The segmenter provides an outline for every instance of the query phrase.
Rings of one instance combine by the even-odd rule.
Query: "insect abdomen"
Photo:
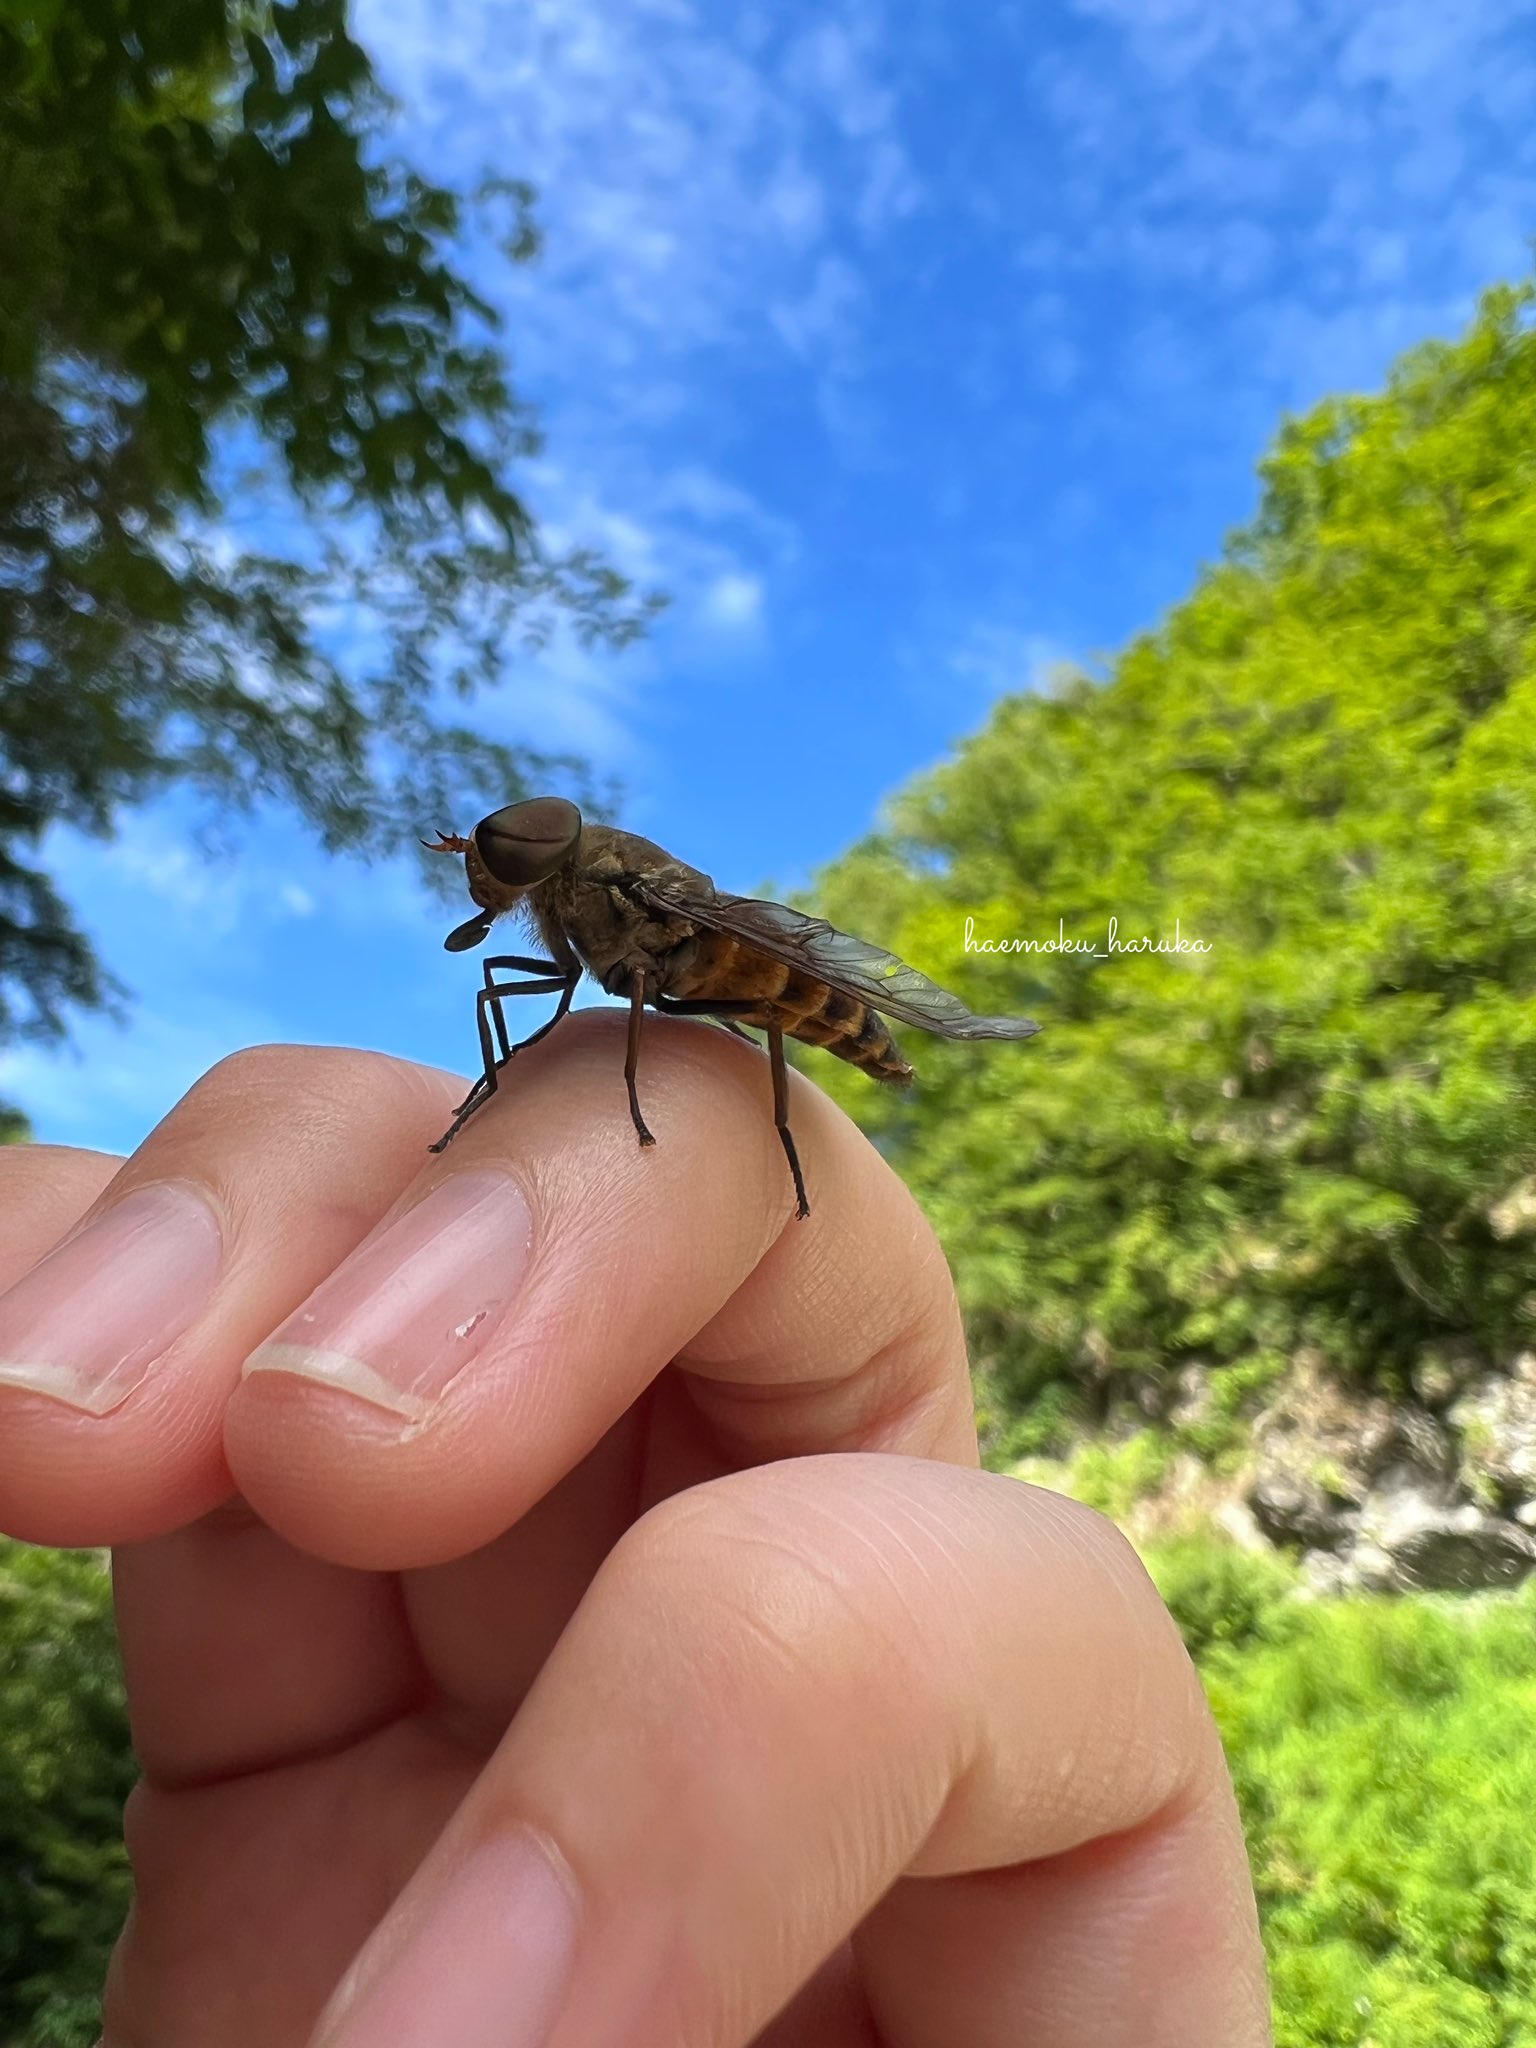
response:
[[[883,1019],[870,1006],[824,984],[806,984],[819,991],[823,999],[815,1010],[792,1017],[786,1013],[780,1017],[787,1034],[805,1042],[818,1045],[879,1079],[904,1085],[913,1079],[913,1070],[900,1054]]]
[[[682,950],[666,980],[669,994],[700,1003],[714,996],[737,1022],[760,1028],[775,1023],[789,1036],[824,1049],[880,1079],[904,1085],[913,1078],[912,1069],[900,1054],[883,1019],[870,1005],[804,970],[794,968],[740,944],[727,933],[700,933]],[[753,1003],[750,1010],[738,1006],[745,1002]]]

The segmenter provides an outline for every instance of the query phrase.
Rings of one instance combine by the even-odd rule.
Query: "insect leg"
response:
[[[482,989],[476,997],[476,1019],[482,1054],[482,1072],[454,1113],[454,1119],[448,1131],[428,1149],[436,1152],[443,1150],[469,1117],[497,1088],[497,1059],[492,1045],[486,1007],[488,989]],[[498,1010],[497,1015],[499,1034],[504,1047],[506,1038],[505,1028]]]
[[[787,1077],[782,1028],[776,1024],[766,1025],[773,1086],[774,1119],[790,1168],[797,1197],[797,1216],[803,1220],[810,1214],[803,1176],[788,1121]]]
[[[636,1075],[645,997],[645,969],[637,966],[630,972],[630,1012],[625,1075],[632,1119],[642,1146],[653,1145],[655,1140],[645,1123],[639,1106],[636,1088]]]
[[[563,992],[563,1005],[567,1006],[574,983],[562,978],[507,984],[499,987],[488,978],[476,997],[477,1026],[482,1050],[483,1068],[481,1079],[476,1085],[476,1091],[483,1088],[487,1094],[495,1091],[497,1085],[496,1070],[520,1047],[509,1047],[502,1003],[510,995]],[[495,1019],[496,1035],[500,1048],[500,1060],[496,1058],[492,1048],[490,1021],[492,1014]],[[564,1014],[563,1006],[551,1024]]]
[[[429,1151],[435,1154],[443,1152],[475,1111],[487,1100],[494,1091],[482,1077],[474,1086],[456,1112],[449,1127],[439,1139],[429,1146]]]
[[[499,1042],[506,1048],[507,1035],[500,1005],[509,995],[562,992],[562,1005],[545,1029],[550,1028],[565,1013],[578,978],[561,978],[510,984],[497,988],[490,980],[476,995],[477,1026],[483,1058],[483,1071],[458,1109],[448,1130],[429,1149],[435,1153],[442,1152],[471,1116],[498,1088],[498,1069],[518,1048],[511,1048],[498,1060],[493,1046],[489,1016],[494,1005]]]
[[[485,990],[490,991],[494,985],[494,975],[497,970],[512,970],[536,975],[542,978],[563,977],[563,971],[557,963],[521,956],[494,956],[483,961]],[[501,1059],[511,1058],[514,1049],[509,1043],[504,1017],[500,1005],[494,1006],[494,1021]]]
[[[507,969],[536,975],[541,977],[562,976],[564,971],[558,963],[529,957],[515,956],[490,956],[484,962],[488,977],[492,970]]]
[[[489,1007],[494,1011],[502,1063],[546,1036],[567,1014],[581,978],[579,972],[533,983],[517,984],[497,989],[488,976],[484,994]],[[546,1022],[515,1044],[509,1044],[502,1003],[504,997],[515,994],[554,992],[560,990],[560,999],[555,1012]]]

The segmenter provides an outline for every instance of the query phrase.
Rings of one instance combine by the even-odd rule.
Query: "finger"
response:
[[[674,1498],[638,1524],[606,1563],[495,1757],[354,1967],[316,2036],[316,2048],[419,2048],[451,2037],[463,2048],[745,2048],[850,1935],[882,2038],[903,2048],[1260,2048],[1268,2040],[1256,1915],[1221,1748],[1183,1644],[1134,1555],[1109,1524],[1076,1504],[1001,1477],[903,1458],[809,1458],[741,1474]],[[968,1935],[958,1906],[980,1898],[988,1907]]]
[[[113,1558],[114,1595],[136,1760],[156,1787],[181,1790],[323,1755],[331,1756],[421,1705],[428,1687],[401,1611],[399,1584],[388,1576],[355,1573],[305,1555],[286,1545],[238,1499],[163,1537],[117,1548]]]
[[[667,1019],[648,1023],[641,1077],[656,1145],[641,1149],[627,1117],[622,1077],[625,1017],[591,1010],[518,1059],[514,1073],[369,1242],[254,1357],[228,1415],[226,1447],[243,1492],[295,1543],[338,1561],[376,1567],[421,1566],[460,1556],[495,1538],[568,1473],[676,1356],[705,1393],[697,1452],[707,1469],[795,1450],[859,1444],[975,1459],[963,1341],[948,1272],[908,1193],[841,1111],[807,1082],[792,1088],[794,1122],[814,1202],[809,1221],[793,1220],[793,1193],[769,1113],[769,1072],[760,1055],[720,1031]],[[668,1483],[686,1485],[699,1472],[680,1468]]]
[[[120,1549],[113,1560],[114,1591],[132,1713],[135,1757],[152,1782],[187,1784],[338,1744],[404,1710],[421,1682],[400,1623],[398,1592],[386,1581],[368,1581],[290,1552],[246,1511],[225,1510],[159,1541]],[[14,1284],[78,1223],[123,1164],[116,1156],[63,1147],[20,1145],[0,1149],[0,1285]]]
[[[411,1179],[461,1085],[453,1076],[364,1053],[275,1046],[238,1055],[210,1071],[120,1168],[72,1234],[0,1298],[0,1410],[6,1449],[0,1468],[0,1522],[32,1542],[78,1545],[143,1540],[205,1514],[232,1490],[222,1451],[223,1410],[245,1355],[347,1254]]]
[[[184,1529],[113,1553],[114,1590],[137,1757],[155,1785],[179,1789],[336,1752],[412,1710],[428,1706],[451,1712],[454,1752],[489,1754],[607,1552],[633,1517],[636,1415],[625,1421],[504,1539],[449,1567],[408,1577],[355,1571],[314,1558],[284,1541],[236,1499]]]
[[[818,1156],[816,1228],[784,1228],[718,1314],[684,1346],[676,1361],[726,1463],[758,1462],[837,1449],[883,1449],[973,1464],[978,1460],[973,1401],[962,1321],[949,1268],[937,1238],[909,1190],[881,1156],[829,1103],[831,1138],[850,1137]]]
[[[73,1231],[121,1166],[119,1157],[81,1149],[28,1143],[0,1146],[0,1291],[15,1287]],[[7,1509],[18,1481],[25,1493],[25,1464],[33,1445],[24,1430],[6,1441],[0,1464],[0,1525],[19,1535],[38,1533],[25,1517],[13,1523]],[[35,1364],[29,1346],[22,1352],[0,1306],[0,1420],[15,1408],[5,1391],[7,1384],[26,1384]]]
[[[117,1156],[64,1146],[24,1143],[0,1145],[0,1290],[12,1287],[78,1223],[123,1163]],[[6,1365],[0,1357],[0,1376]]]

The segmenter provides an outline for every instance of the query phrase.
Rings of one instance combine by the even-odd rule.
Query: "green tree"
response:
[[[61,1032],[69,1006],[100,1003],[112,988],[37,852],[53,821],[106,835],[123,809],[180,784],[226,815],[272,799],[294,805],[327,848],[399,844],[401,817],[448,815],[466,784],[518,793],[536,763],[464,723],[460,705],[563,617],[580,636],[624,642],[655,606],[589,552],[550,553],[510,478],[538,442],[534,419],[509,382],[492,310],[464,277],[465,206],[389,153],[388,105],[347,25],[344,0],[0,0],[0,1035]],[[504,181],[486,194],[511,260],[534,253],[528,188]]]
[[[1464,338],[1407,356],[1380,395],[1331,401],[1286,426],[1263,466],[1259,515],[1161,625],[1126,648],[1102,685],[1083,679],[1000,703],[985,730],[893,804],[889,825],[821,877],[818,905],[837,921],[872,932],[988,1009],[1027,1008],[1047,1029],[1018,1048],[918,1044],[920,1085],[907,1100],[833,1080],[850,1110],[882,1136],[945,1236],[1001,1411],[1063,1413],[1197,1363],[1231,1407],[1307,1344],[1345,1372],[1393,1385],[1432,1339],[1469,1340],[1492,1361],[1529,1342],[1536,1322],[1528,1237],[1536,1205],[1508,1199],[1536,1169],[1536,438],[1536,290],[1493,290]],[[1072,937],[1105,948],[1107,931],[1200,941],[1209,952],[1088,957],[967,951],[966,914],[975,941]]]

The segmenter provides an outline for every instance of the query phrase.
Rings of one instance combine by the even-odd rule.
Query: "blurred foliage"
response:
[[[1040,1461],[1047,1467],[1037,1474],[1029,1470],[1030,1460],[1020,1461],[1016,1476],[1035,1480],[1064,1492],[1117,1522],[1125,1522],[1138,1502],[1161,1494],[1178,1450],[1171,1432],[1149,1427],[1117,1439],[1105,1437],[1079,1442],[1066,1462]]]
[[[1284,1568],[1271,1559],[1191,1540],[1149,1558],[1151,1569],[1197,1657],[1233,1769],[1260,1903],[1274,1994],[1277,2048],[1515,2048],[1536,2040],[1536,1900],[1529,1814],[1536,1809],[1536,1589],[1463,1601],[1448,1596],[1302,1603],[1283,1597]]]
[[[6,2048],[90,2048],[99,2031],[99,2000],[106,1963],[128,1905],[130,1877],[121,1838],[121,1808],[135,1776],[117,1659],[107,1571],[100,1555],[34,1549],[0,1538],[0,2043]]]
[[[1049,1448],[1074,1419],[1103,1414],[1127,1388],[1155,1396],[1184,1365],[1203,1373],[1213,1436],[1307,1344],[1342,1374],[1394,1389],[1428,1340],[1467,1339],[1494,1363],[1536,1333],[1530,1239],[1536,1205],[1504,1201],[1536,1167],[1536,340],[1530,284],[1491,291],[1465,337],[1412,352],[1377,396],[1334,399],[1286,425],[1263,465],[1259,513],[1158,628],[1130,645],[1101,685],[1082,679],[1000,702],[986,728],[892,805],[890,824],[819,877],[816,906],[836,922],[879,938],[985,1010],[1027,1010],[1047,1028],[1026,1046],[909,1043],[921,1077],[909,1098],[818,1070],[909,1178],[951,1251],[992,1421],[1017,1450]],[[965,948],[967,917],[975,940],[1077,940],[1105,951],[1112,917],[1120,938],[1199,941],[1208,953],[988,954]]]
[[[454,710],[563,618],[582,639],[621,643],[640,631],[656,605],[590,552],[550,553],[508,477],[539,446],[533,416],[509,384],[494,313],[459,267],[471,235],[496,231],[508,261],[536,249],[528,187],[501,179],[466,206],[389,154],[387,102],[348,27],[345,0],[0,0],[0,930],[0,1042],[20,1032],[59,1035],[69,1006],[101,1003],[115,992],[36,850],[54,821],[105,835],[124,806],[188,785],[218,818],[271,798],[293,804],[327,848],[399,846],[404,818],[452,816],[466,787],[514,796],[550,764],[484,738]]]
[[[1286,1604],[1298,1587],[1296,1566],[1276,1553],[1250,1551],[1210,1533],[1186,1534],[1147,1547],[1143,1558],[1192,1655],[1199,1662],[1218,1644],[1234,1646],[1284,1639],[1289,1611]]]

